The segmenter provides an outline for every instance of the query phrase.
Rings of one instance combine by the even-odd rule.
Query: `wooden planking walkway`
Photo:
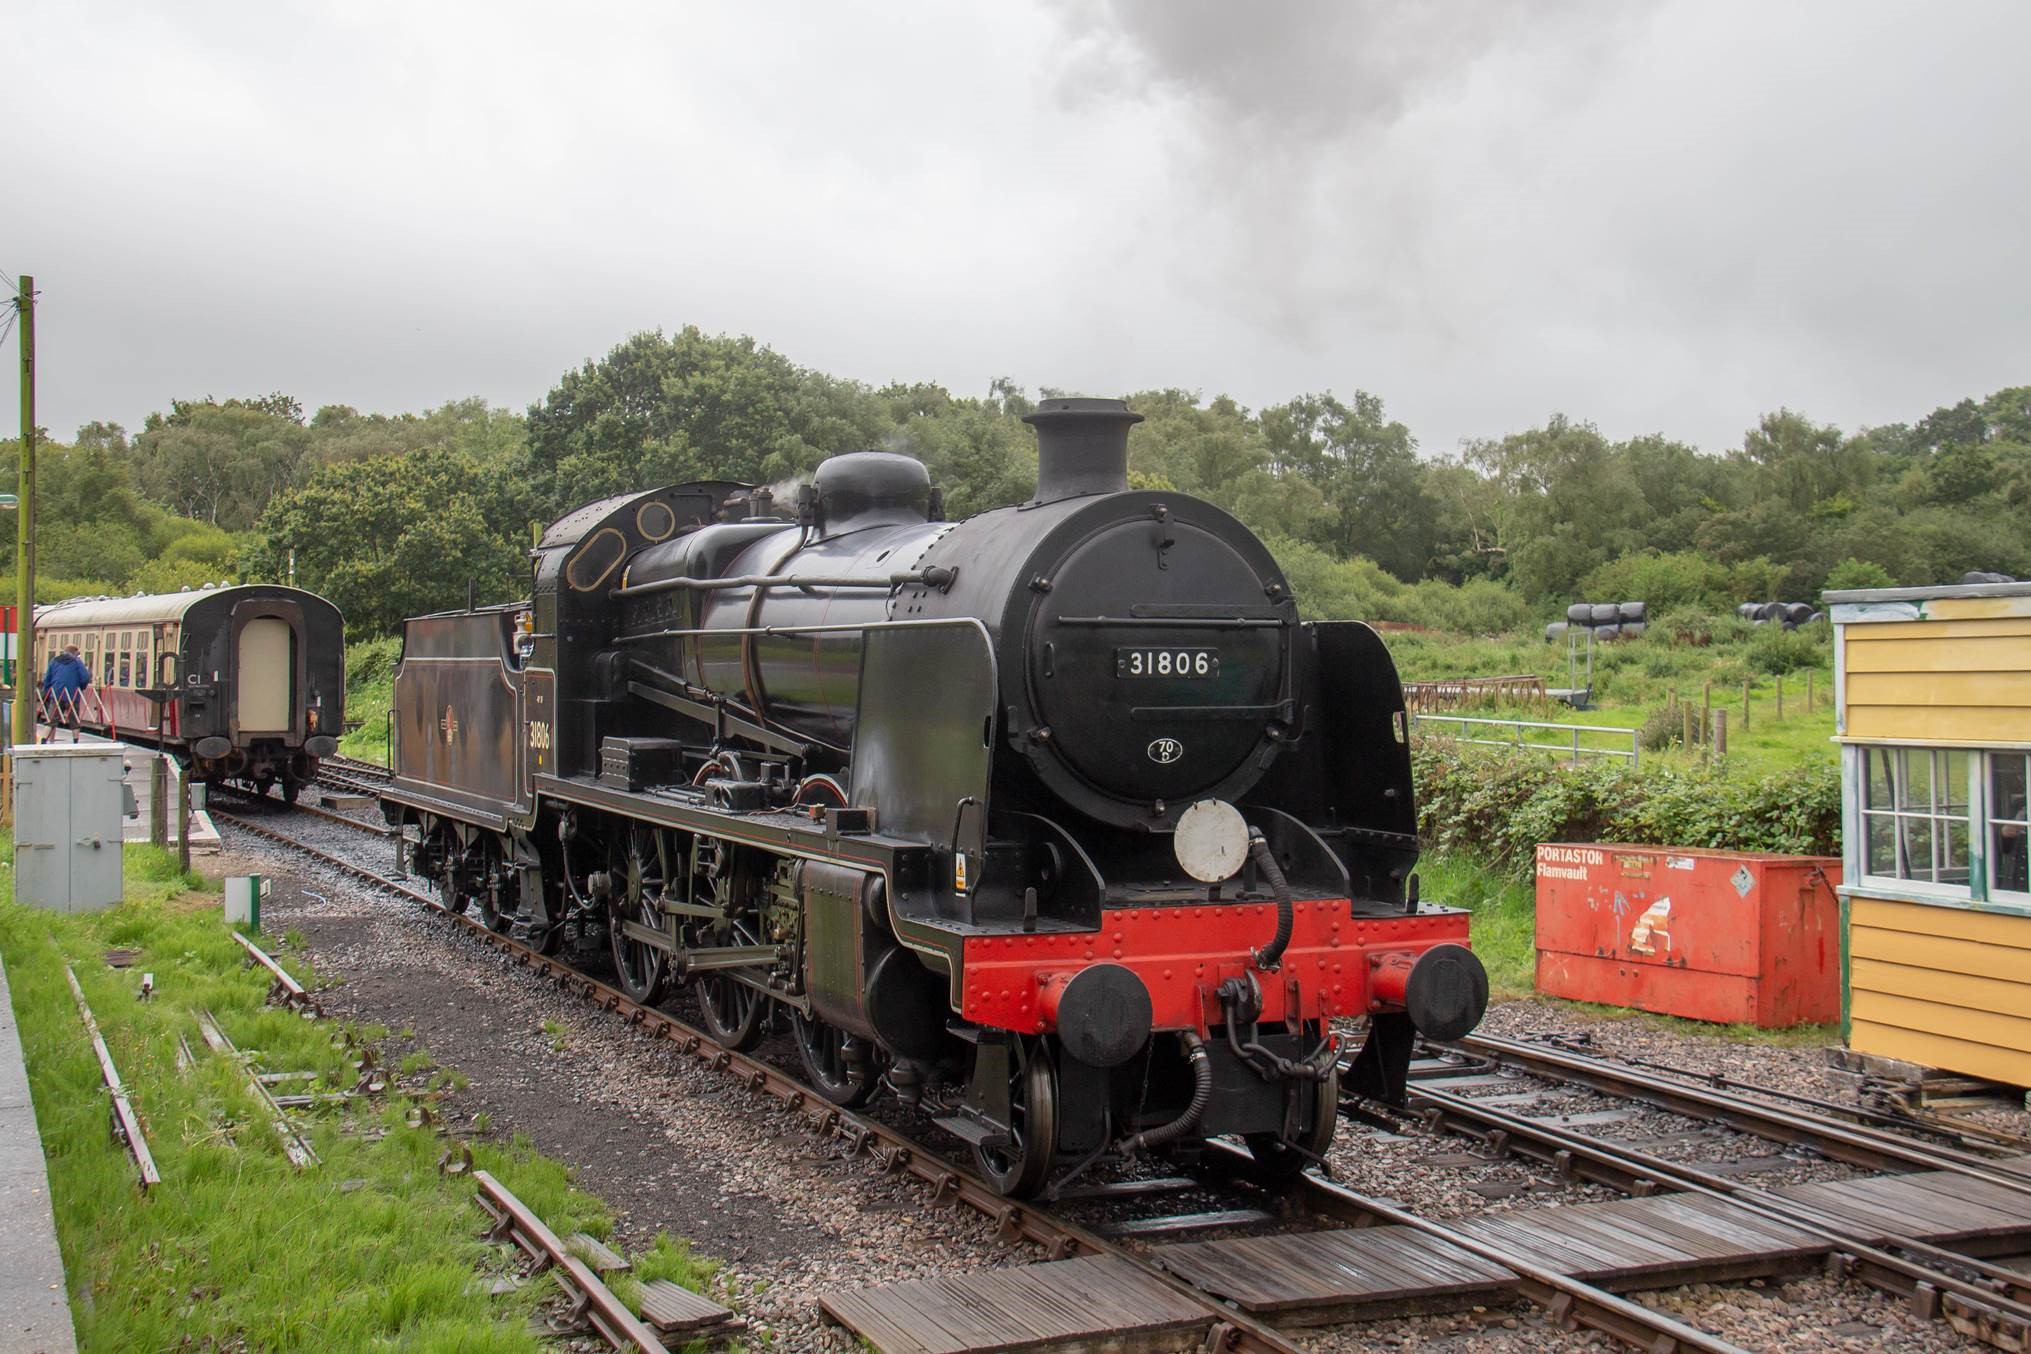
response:
[[[1133,1354],[1198,1348],[1213,1322],[1207,1309],[1120,1259],[1101,1255],[822,1295],[824,1313],[888,1354],[967,1354],[971,1351],[1105,1350]]]

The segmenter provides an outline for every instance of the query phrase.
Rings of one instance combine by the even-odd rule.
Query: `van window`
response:
[[[133,637],[131,631],[121,631],[119,638],[119,656],[116,685],[129,688],[132,684],[132,647]]]

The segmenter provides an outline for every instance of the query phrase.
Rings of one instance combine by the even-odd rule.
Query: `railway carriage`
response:
[[[253,584],[118,598],[76,599],[37,609],[34,675],[39,679],[52,655],[73,644],[79,648],[92,681],[74,705],[78,723],[87,731],[172,752],[198,780],[239,780],[265,790],[277,783],[292,802],[300,785],[314,776],[318,758],[335,754],[344,719],[344,634],[338,608],[313,593],[281,585]],[[39,715],[46,724],[60,714],[38,696]]]
[[[1391,659],[1366,625],[1301,622],[1289,585],[1261,541],[1219,507],[1180,494],[1127,488],[1127,431],[1140,418],[1116,400],[1046,400],[1037,413],[1039,484],[1029,503],[948,523],[921,463],[881,452],[834,456],[792,503],[740,483],[692,483],[600,500],[560,520],[537,543],[531,602],[412,619],[395,682],[393,773],[383,808],[417,837],[412,864],[449,902],[546,946],[599,947],[638,1001],[688,984],[715,1039],[744,1048],[785,1020],[818,1087],[844,1105],[886,1088],[968,1143],[987,1178],[1011,1195],[1051,1192],[1101,1158],[1243,1136],[1264,1176],[1284,1178],[1325,1152],[1337,1118],[1342,1030],[1359,1039],[1353,1089],[1400,1101],[1415,1031],[1454,1037],[1476,1024],[1488,994],[1462,912],[1421,901],[1403,697]]]

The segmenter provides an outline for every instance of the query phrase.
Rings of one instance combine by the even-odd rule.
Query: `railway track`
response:
[[[377,797],[391,778],[389,770],[374,763],[339,755],[320,759],[315,781],[346,794],[363,795]]]
[[[391,895],[416,904],[472,933],[508,959],[672,1046],[676,1052],[794,1110],[815,1136],[838,1139],[852,1155],[867,1154],[885,1171],[908,1173],[923,1184],[936,1204],[969,1207],[986,1218],[1003,1241],[1028,1241],[1053,1260],[1082,1258],[1105,1263],[1104,1281],[1163,1295],[1198,1312],[1207,1349],[1290,1352],[1298,1348],[1266,1321],[1184,1279],[1155,1255],[1139,1252],[1066,1215],[1066,1209],[1005,1198],[975,1174],[918,1138],[876,1118],[835,1107],[800,1078],[765,1060],[720,1046],[701,1031],[662,1010],[633,1002],[617,989],[468,916],[452,912],[427,893],[253,819],[221,812],[221,820]],[[1636,1349],[1732,1354],[1736,1346],[1495,1243],[1309,1174],[1300,1177],[1280,1206],[1285,1217],[1401,1229],[1514,1278],[1513,1289],[1541,1306],[1562,1326],[1596,1329]],[[1233,1189],[1239,1198],[1265,1199],[1244,1181],[1249,1159],[1244,1151],[1215,1144],[1207,1162],[1216,1181],[1192,1182],[1198,1189]],[[1113,1192],[1104,1187],[1085,1192],[1087,1198],[1109,1198]],[[1133,1181],[1124,1192],[1145,1192]],[[340,818],[358,829],[372,826]]]
[[[2018,1250],[2031,1243],[2031,1161],[1983,1156],[1804,1107],[1755,1098],[1746,1082],[1726,1089],[1541,1043],[1473,1036],[1439,1048],[1448,1057],[1417,1066],[1410,1093],[1410,1114],[1434,1129],[1470,1136],[1495,1155],[1521,1155],[1638,1198],[1663,1192],[1722,1201],[1754,1217],[1814,1236],[1827,1245],[1829,1273],[1852,1277],[1909,1303],[1920,1315],[1943,1319],[1961,1333],[2010,1352],[2031,1349],[2031,1276],[1911,1233],[1927,1227],[1967,1233],[1963,1246],[1990,1245],[1985,1229]],[[1520,1113],[1514,1092],[1482,1099],[1445,1088],[1448,1082],[1485,1085],[1498,1067],[1512,1069],[1532,1079],[1652,1108],[1877,1174],[1833,1187],[1766,1189],[1700,1163],[1665,1158],[1642,1147],[1571,1127],[1556,1118]],[[1902,1219],[1866,1205],[1868,1184],[1903,1190],[1909,1214]],[[1997,1217],[2018,1219],[2014,1229],[1993,1226]]]

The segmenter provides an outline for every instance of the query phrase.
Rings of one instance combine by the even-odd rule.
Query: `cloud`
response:
[[[44,291],[42,420],[61,434],[95,417],[135,424],[174,397],[287,389],[306,401],[394,411],[475,393],[517,407],[636,329],[687,324],[756,335],[800,362],[870,381],[934,379],[971,394],[995,377],[1103,393],[1179,385],[1260,405],[1326,387],[1377,392],[1431,450],[1528,426],[1558,409],[1620,435],[1660,430],[1719,449],[1780,403],[1850,426],[1921,416],[1935,404],[2026,380],[2030,121],[2014,111],[2031,10],[2017,5],[1504,4],[1055,0],[1035,6],[712,6],[363,3],[344,7],[224,0],[170,9],[107,0],[20,0],[9,19],[35,60],[0,90],[0,174],[25,191],[0,243],[0,267],[35,272]],[[0,419],[12,426],[12,382],[0,382]]]

